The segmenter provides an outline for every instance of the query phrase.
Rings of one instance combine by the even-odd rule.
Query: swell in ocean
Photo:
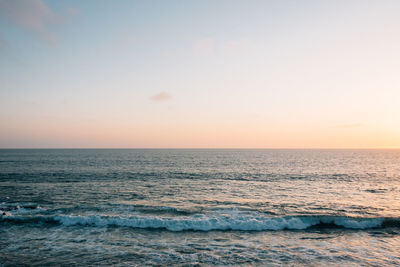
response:
[[[94,215],[47,215],[27,214],[14,215],[9,212],[4,212],[0,219],[0,223],[21,224],[55,224],[65,226],[117,227],[124,227],[148,229],[163,229],[171,231],[211,231],[216,230],[225,231],[229,230],[238,231],[267,231],[290,230],[303,230],[317,228],[369,229],[375,228],[400,227],[400,218],[378,217],[356,217],[321,215],[276,216],[272,217],[257,213],[247,214],[243,214],[235,212],[231,214],[195,214],[191,216],[181,216],[173,217],[140,215],[126,216]]]

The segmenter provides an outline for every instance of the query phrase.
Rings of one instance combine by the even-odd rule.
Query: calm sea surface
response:
[[[339,266],[400,266],[400,150],[129,150],[83,150],[0,150],[0,266],[43,265],[71,266],[76,265],[115,265],[122,266],[139,265],[198,265]]]

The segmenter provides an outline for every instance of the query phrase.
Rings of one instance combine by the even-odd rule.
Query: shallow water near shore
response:
[[[400,265],[400,150],[251,150],[127,149],[7,150],[0,150],[0,229],[0,265],[164,265],[296,265],[391,266]]]

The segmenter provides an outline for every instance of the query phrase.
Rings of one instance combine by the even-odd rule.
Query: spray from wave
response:
[[[125,227],[151,229],[165,229],[171,231],[210,231],[214,230],[259,231],[298,230],[303,230],[315,227],[346,228],[347,229],[363,229],[393,227],[400,227],[400,218],[357,218],[341,216],[295,216],[273,217],[264,216],[261,214],[197,214],[190,216],[169,217],[155,216],[145,216],[141,215],[129,216],[75,215],[55,215],[51,216],[39,215],[27,216],[15,215],[1,216],[0,221],[4,223],[15,223],[19,224],[30,223],[48,223],[57,224],[65,226],[71,226],[116,227]]]

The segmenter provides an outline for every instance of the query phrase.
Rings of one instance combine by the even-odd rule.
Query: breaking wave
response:
[[[124,217],[120,216],[112,216],[90,215],[81,216],[77,215],[61,215],[49,216],[41,215],[25,216],[8,214],[0,217],[1,223],[14,223],[18,224],[31,223],[48,223],[57,224],[65,226],[75,226],[79,225],[83,226],[106,227],[110,226],[117,227],[126,227],[150,229],[165,229],[171,231],[206,231],[219,230],[256,231],[297,230],[302,230],[317,227],[356,229],[363,229],[393,227],[400,227],[400,218],[387,218],[383,217],[375,218],[357,218],[341,216],[298,216],[268,217],[261,214],[240,214],[218,215],[196,214],[191,216],[169,217],[136,215]]]

